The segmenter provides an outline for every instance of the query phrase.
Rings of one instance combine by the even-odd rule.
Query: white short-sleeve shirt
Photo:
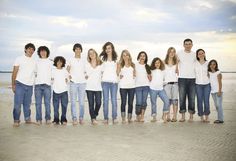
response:
[[[150,83],[150,89],[155,90],[163,90],[164,80],[164,71],[162,71],[159,69],[154,69],[156,70],[152,70],[152,79]]]
[[[52,80],[53,84],[52,87],[54,92],[60,94],[58,93],[62,93],[68,91],[68,84],[66,80],[66,79],[69,80],[68,77],[69,76],[67,70],[64,68],[61,69],[53,68],[52,72],[52,76],[53,82]]]
[[[19,68],[16,78],[16,80],[26,85],[31,86],[34,84],[35,74],[36,65],[36,61],[31,57],[28,57],[24,55],[23,56],[17,57],[14,63],[14,66],[18,66]]]
[[[95,91],[102,91],[101,83],[102,69],[101,65],[96,66],[95,68],[90,65],[92,64],[88,63],[86,65],[86,74],[88,77],[88,79],[86,81],[86,90]]]
[[[85,77],[85,61],[83,59],[79,58],[78,58],[72,57],[74,58],[68,59],[68,66],[70,66],[70,70],[69,72],[71,77],[71,81],[75,83],[84,83],[86,82]]]
[[[204,64],[200,64],[199,60],[198,62],[197,60],[195,63],[195,68],[196,80],[196,84],[203,85],[205,85],[210,83],[208,75],[208,64],[207,60]]]
[[[147,72],[146,71],[145,64],[136,63],[135,65],[136,73],[135,85],[136,87],[149,86],[149,82],[150,83],[147,76],[148,76]]]
[[[165,83],[172,82],[178,82],[178,77],[176,73],[176,65],[168,66],[170,65],[165,64],[164,77],[164,81]]]
[[[218,79],[218,75],[222,73],[219,71],[215,71],[217,72],[212,73],[214,72],[209,72],[210,80],[211,89],[211,93],[215,93],[219,92],[219,86]]]
[[[51,85],[52,72],[53,62],[47,58],[48,59],[41,59],[41,58],[37,60],[36,65],[36,77],[35,82],[36,86],[38,84],[44,84]]]
[[[102,68],[102,82],[106,82],[117,83],[118,81],[118,77],[116,72],[117,70],[117,63],[114,61],[105,61],[104,63],[103,61]]]
[[[194,66],[196,59],[196,55],[195,53],[191,51],[190,53],[187,53],[183,50],[182,50],[177,53],[179,60],[178,67],[179,65],[179,78],[195,78]]]
[[[120,76],[121,74],[122,78],[120,78],[119,87],[122,88],[135,88],[135,81],[134,72],[134,68],[132,66],[128,67],[124,66],[123,68],[121,68]]]

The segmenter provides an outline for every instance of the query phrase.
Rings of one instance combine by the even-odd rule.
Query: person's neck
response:
[[[131,66],[130,65],[128,61],[125,61],[125,66],[127,67]]]
[[[204,59],[200,59],[199,62],[200,64],[204,64],[205,62],[205,60]]]
[[[63,68],[61,67],[57,67],[57,69],[61,70]]]
[[[108,54],[107,61],[112,61],[112,57],[113,56],[109,55]]]
[[[187,49],[183,50],[186,52],[184,53],[190,53],[192,51],[190,50],[185,50]]]
[[[80,58],[81,56],[81,54],[75,54],[75,58]]]
[[[25,56],[29,58],[31,58],[31,56],[29,54],[25,53]]]
[[[211,72],[214,73],[217,71],[214,69],[212,69]]]
[[[146,64],[142,61],[140,61],[139,64],[143,65]]]
[[[173,60],[174,59],[170,58],[168,60],[168,65],[173,65]]]

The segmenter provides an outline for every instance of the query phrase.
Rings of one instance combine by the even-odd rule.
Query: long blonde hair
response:
[[[132,62],[132,58],[131,55],[129,51],[125,49],[125,50],[122,51],[119,62],[122,68],[125,66],[125,62],[123,58],[123,55],[126,53],[129,57],[129,58],[128,62],[130,66],[134,68],[135,66],[136,65]]]
[[[89,55],[89,54],[91,51],[95,53],[96,57],[96,65],[101,65],[102,63],[102,62],[97,53],[94,49],[93,50],[92,48],[88,50],[87,60],[90,64],[91,63],[91,59]]]
[[[175,56],[173,58],[173,65],[176,65],[177,63],[176,49],[174,47],[170,47],[167,51],[166,57],[164,61],[166,65],[167,63],[168,65],[169,55],[172,49],[175,51]]]

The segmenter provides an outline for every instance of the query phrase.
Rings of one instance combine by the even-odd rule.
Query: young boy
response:
[[[35,48],[34,44],[30,43],[29,43],[25,45],[25,54],[21,56],[16,58],[13,69],[12,78],[12,89],[14,93],[14,105],[13,114],[14,122],[13,126],[17,127],[21,124],[20,123],[21,106],[23,103],[24,117],[26,123],[31,123],[31,116],[30,118],[31,112],[30,107],[31,103],[32,95],[34,80],[36,63],[32,56],[35,50]]]

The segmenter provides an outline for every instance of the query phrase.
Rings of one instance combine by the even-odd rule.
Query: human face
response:
[[[130,58],[129,54],[125,52],[124,52],[122,56],[122,57],[124,61],[128,61]]]
[[[59,60],[57,63],[57,68],[60,69],[62,68],[62,63],[63,65],[62,61]]]
[[[191,41],[186,41],[184,44],[185,51],[191,51],[193,45]]]
[[[144,63],[146,59],[146,55],[143,53],[141,53],[139,57],[139,61],[140,63]]]
[[[200,60],[204,60],[205,56],[205,52],[201,50],[197,53],[197,56]]]
[[[89,53],[89,58],[92,60],[96,59],[96,53],[92,50],[90,50]]]
[[[156,69],[160,69],[161,64],[160,60],[157,60],[155,63],[155,67]]]
[[[27,57],[31,57],[33,55],[34,51],[34,49],[30,47],[25,50],[25,54]]]
[[[169,53],[169,58],[174,58],[174,57],[176,53],[177,52],[173,49],[171,49]]]
[[[107,45],[105,51],[107,54],[108,55],[112,55],[112,46],[111,45]]]
[[[74,51],[77,56],[80,56],[81,52],[82,52],[80,48],[76,47],[78,48],[75,48],[75,51]]]
[[[211,71],[215,71],[216,67],[216,63],[213,61],[212,63],[211,61],[210,67]]]
[[[47,52],[45,50],[41,50],[43,51],[40,51],[40,55],[42,59],[46,59],[47,57]]]

